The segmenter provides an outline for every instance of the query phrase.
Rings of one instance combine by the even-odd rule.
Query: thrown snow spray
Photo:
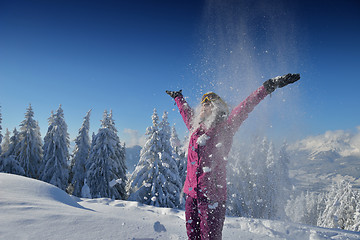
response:
[[[284,5],[282,1],[209,0],[204,12],[202,40],[199,52],[199,63],[194,72],[200,80],[198,88],[199,97],[210,90],[219,94],[232,108],[238,104],[270,78],[289,73],[297,73],[299,69],[299,62],[298,41],[295,24],[295,17],[290,7]],[[228,184],[228,193],[230,190],[230,214],[263,218],[274,218],[284,214],[279,211],[273,212],[279,202],[275,200],[278,189],[283,188],[282,183],[287,176],[286,166],[276,167],[286,161],[286,156],[277,155],[272,144],[262,140],[269,135],[268,139],[282,141],[294,135],[299,128],[299,118],[297,92],[298,84],[281,89],[278,89],[259,104],[240,128],[234,140],[232,155],[229,156],[229,163],[234,171],[228,174],[229,182],[234,182],[238,184]],[[241,150],[252,151],[245,153]],[[275,178],[280,179],[277,184]],[[283,172],[277,174],[278,170]]]
[[[209,0],[204,10],[201,41],[198,54],[199,62],[193,71],[199,80],[197,88],[199,97],[210,90],[217,93],[228,103],[231,108],[237,105],[262,84],[267,79],[290,72],[295,73],[299,72],[299,57],[298,46],[299,40],[296,32],[295,21],[296,17],[291,8],[285,5],[283,1],[239,0]],[[298,128],[299,115],[297,93],[298,84],[283,89],[279,89],[264,101],[249,115],[249,119],[245,121],[240,131],[255,135],[271,134],[278,137],[282,133],[293,133],[287,135],[291,137]]]

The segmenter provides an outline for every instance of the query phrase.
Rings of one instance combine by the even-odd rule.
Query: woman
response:
[[[283,87],[300,79],[300,74],[287,74],[287,75],[276,77],[265,81],[262,86],[255,91],[229,113],[226,103],[216,94],[212,92],[204,94],[201,101],[201,108],[199,113],[195,113],[187,103],[182,94],[182,91],[166,91],[175,101],[179,109],[185,123],[191,134],[188,150],[187,174],[183,192],[187,193],[185,206],[186,222],[187,232],[189,239],[221,239],[222,235],[222,230],[225,218],[226,188],[226,164],[227,156],[231,148],[234,135],[242,123],[257,104],[269,94],[279,87]]]

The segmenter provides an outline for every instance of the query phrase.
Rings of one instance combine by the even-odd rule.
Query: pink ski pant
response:
[[[191,240],[222,240],[222,231],[225,219],[225,203],[214,202],[210,202],[207,200],[200,200],[187,196],[185,206],[186,224],[188,239]]]

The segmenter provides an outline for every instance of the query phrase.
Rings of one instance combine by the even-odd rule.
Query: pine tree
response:
[[[20,141],[16,148],[18,152],[16,154],[19,162],[25,172],[25,176],[33,178],[38,179],[40,174],[39,170],[41,165],[42,159],[42,144],[40,130],[37,121],[33,120],[34,113],[30,104],[25,114],[25,118],[20,125]]]
[[[117,135],[117,131],[114,124],[114,120],[112,118],[112,113],[108,114],[105,110],[101,126],[98,132],[93,138],[91,149],[87,166],[87,175],[86,180],[90,190],[91,197],[106,197],[116,199],[125,199],[127,195],[126,194],[125,186],[127,179],[126,175],[125,154],[125,146],[121,146],[120,140]]]
[[[283,182],[288,182],[288,159],[284,149],[281,150],[279,154],[276,154],[275,148],[272,143],[265,138],[261,140],[255,137],[255,141],[249,145],[240,145],[231,151],[229,156],[228,179],[228,211],[229,215],[257,218],[275,219],[281,217],[285,217],[284,208],[287,198],[288,184]]]
[[[267,147],[266,156],[265,167],[263,177],[264,181],[262,186],[264,195],[262,201],[264,208],[263,218],[268,219],[274,219],[277,213],[276,198],[279,191],[278,187],[279,183],[277,181],[277,177],[278,160],[275,154],[275,149],[272,142],[270,142],[265,146]]]
[[[20,175],[25,175],[25,172],[18,160],[17,155],[18,152],[16,148],[17,147],[20,140],[18,130],[17,132],[16,127],[13,132],[13,136],[10,139],[8,148],[6,152],[4,152],[0,158],[0,172],[2,172]]]
[[[7,127],[6,130],[5,134],[3,138],[2,144],[1,145],[2,153],[4,153],[8,150],[10,143],[10,132]]]
[[[88,160],[90,149],[90,140],[89,136],[90,120],[90,116],[91,110],[89,110],[84,118],[83,124],[79,130],[78,135],[75,140],[75,148],[72,155],[71,166],[70,165],[71,173],[71,185],[72,189],[71,194],[76,196],[81,197],[82,188],[84,184],[84,180],[86,176],[86,169],[85,169],[87,158]]]
[[[352,226],[348,228],[348,230],[353,231],[358,231],[359,233],[360,229],[360,204],[356,204],[356,208],[353,216],[353,224]],[[360,200],[360,194],[358,191],[357,193],[357,197],[355,197],[359,200],[358,201]]]
[[[181,185],[180,204],[179,208],[184,208],[185,206],[186,196],[183,191],[183,186],[186,178],[187,170],[187,159],[185,151],[184,151],[174,125],[173,124],[171,131],[170,143],[173,150],[172,154],[175,161],[177,165],[179,174],[180,180]]]
[[[17,155],[19,152],[17,148],[18,146],[19,148],[19,142],[21,141],[20,137],[21,137],[19,132],[18,132],[16,128],[14,128],[13,133],[14,134],[10,137],[9,144],[7,151],[3,153],[4,156],[8,156],[13,155],[17,157]]]
[[[68,178],[69,174],[68,167],[69,153],[68,151],[70,142],[69,139],[69,135],[67,131],[67,125],[64,119],[64,114],[60,104],[58,109],[55,114],[52,113],[49,119],[49,125],[47,133],[44,139],[44,148],[43,146],[44,156],[43,165],[41,179],[42,180],[58,187],[63,190],[66,190],[68,183]]]
[[[353,190],[351,184],[348,182],[343,180],[333,185],[331,191],[327,194],[325,204],[325,209],[319,217],[318,222],[318,226],[332,228],[338,228],[348,230],[352,229],[359,224],[355,221],[357,214],[357,210],[360,199],[359,193],[357,191]]]
[[[165,112],[161,123],[159,125],[158,120],[159,120],[156,109],[153,110],[152,121],[153,125],[147,128],[146,132],[147,138],[145,145],[141,150],[139,162],[129,180],[127,187],[130,195],[129,200],[137,201],[146,204],[161,207],[168,207],[173,208],[179,206],[179,195],[181,184],[176,163],[172,156],[172,149],[170,143],[170,128],[167,119],[167,113]]]
[[[228,198],[227,196],[227,211],[229,215],[234,216],[240,216],[244,217],[248,216],[248,212],[247,206],[245,200],[245,195],[247,191],[247,188],[250,183],[249,171],[244,171],[245,169],[249,169],[246,162],[239,159],[246,159],[239,155],[243,152],[239,151],[232,150],[229,155],[229,160],[227,170],[228,171],[227,176],[228,180],[227,189]]]
[[[43,152],[45,153],[49,147],[52,142],[54,125],[55,125],[54,122],[55,115],[53,111],[51,111],[51,114],[49,118],[48,119],[48,128],[47,133],[44,138]],[[44,165],[43,166],[44,168]]]
[[[94,149],[96,137],[96,135],[93,131],[92,135],[90,149],[89,156],[87,160],[85,162],[85,173],[84,184],[81,190],[81,197],[86,198],[92,198],[90,191],[90,189],[87,182],[88,171],[89,167],[90,169],[91,163],[89,160],[91,150]]]
[[[324,204],[325,194],[321,193],[320,194],[312,192],[301,192],[297,197],[291,196],[287,203],[285,207],[285,211],[287,216],[292,222],[316,226],[318,221],[319,215],[321,215],[324,210]]]
[[[288,146],[286,142],[284,141],[278,153],[277,158],[276,166],[274,170],[275,180],[276,184],[275,195],[275,205],[277,213],[277,217],[281,219],[285,219],[286,215],[284,205],[285,207],[288,199],[289,199],[291,184],[290,185],[289,171],[290,157],[286,149],[287,149]]]
[[[181,180],[182,186],[184,183],[186,178],[186,174],[187,160],[185,154],[185,152],[178,136],[175,126],[172,126],[171,132],[170,143],[173,150],[173,154],[174,158],[176,161],[178,168],[179,173]]]
[[[159,203],[169,207],[179,207],[180,195],[181,190],[183,185],[180,175],[179,176],[178,164],[173,154],[174,150],[170,142],[172,130],[171,129],[168,120],[168,114],[165,110],[162,117],[162,120],[159,125],[159,134],[161,141],[162,151],[160,159],[164,168],[161,172],[166,180],[162,187],[163,187],[165,194],[162,200],[160,197]]]
[[[2,115],[0,110],[0,157],[2,153],[2,149],[1,145],[2,141],[2,137],[3,137],[1,132],[2,128]],[[1,111],[1,107],[0,105],[0,109]]]
[[[268,179],[269,175],[268,170],[269,164],[267,161],[268,157],[269,146],[269,142],[265,136],[260,142],[260,139],[254,140],[261,143],[253,145],[253,149],[250,155],[248,162],[251,172],[251,182],[249,194],[250,198],[246,202],[246,204],[250,202],[251,206],[249,206],[251,217],[260,218],[268,218],[269,214],[269,207],[271,207],[271,191],[273,190],[273,186],[268,186]]]

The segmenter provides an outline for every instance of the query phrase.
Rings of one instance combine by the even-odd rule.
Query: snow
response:
[[[135,202],[102,198],[92,199],[72,197],[53,185],[37,180],[15,175],[0,173],[0,239],[80,239],[131,239],[186,239],[185,220],[184,211],[175,209],[154,207]],[[340,230],[313,227],[285,222],[234,217],[227,217],[225,223],[223,234],[223,239],[249,239],[258,240],[269,239],[308,240],[322,239],[351,240],[360,239],[360,233]]]
[[[204,167],[202,168],[204,173],[206,173],[211,172],[211,168],[207,167]]]
[[[209,209],[216,209],[218,206],[218,202],[215,202],[215,203],[211,205],[211,204],[208,205]]]
[[[200,136],[197,140],[198,145],[201,146],[205,146],[208,139],[209,141],[210,137],[205,134],[204,134]]]
[[[112,187],[113,187],[117,184],[121,184],[123,182],[122,179],[113,179],[113,180],[109,182],[109,186]]]

